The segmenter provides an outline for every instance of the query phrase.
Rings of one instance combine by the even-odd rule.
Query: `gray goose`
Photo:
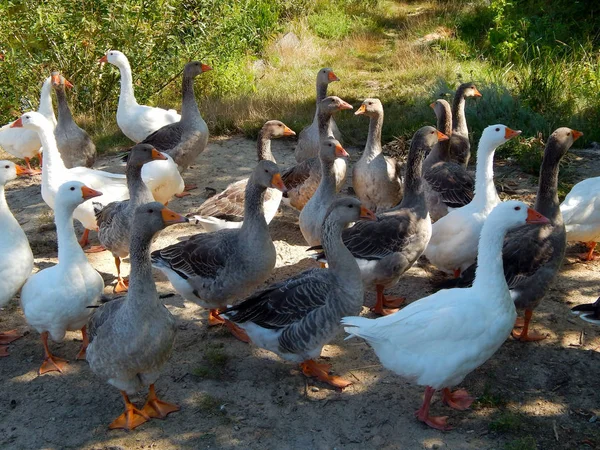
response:
[[[562,264],[566,246],[566,233],[558,197],[558,178],[560,161],[582,132],[563,127],[554,131],[548,140],[540,170],[538,190],[534,209],[549,219],[551,224],[540,226],[524,225],[508,233],[505,239],[503,249],[503,264],[505,277],[513,300],[518,311],[524,311],[524,321],[518,320],[512,336],[523,342],[543,340],[547,336],[528,330],[533,311],[540,303],[546,294]],[[476,267],[476,262],[465,271],[457,281],[459,287],[471,285],[473,281]],[[521,327],[521,332],[517,331]]]
[[[222,192],[206,200],[193,217],[196,224],[201,224],[206,231],[215,231],[228,228],[239,228],[243,225],[244,211],[245,190],[248,182],[248,177],[231,184]],[[271,140],[285,136],[294,136],[295,132],[280,121],[270,120],[265,123],[259,133],[257,143],[257,153],[258,161],[267,160],[276,162],[271,150]],[[264,207],[266,222],[270,223],[277,211],[281,202],[282,194],[280,189],[268,188],[265,194]]]
[[[127,200],[112,202],[103,207],[101,203],[94,203],[94,209],[98,226],[98,237],[101,245],[112,253],[117,271],[117,283],[115,287],[115,292],[127,292],[127,282],[121,276],[120,270],[121,258],[125,258],[129,254],[130,238],[134,215],[137,208],[143,204],[154,201],[152,193],[143,181],[141,173],[143,165],[154,160],[167,160],[165,156],[149,144],[138,144],[133,147],[127,163],[126,172],[127,182],[130,198]]]
[[[254,344],[273,352],[286,360],[301,364],[302,372],[308,376],[314,376],[340,389],[352,384],[339,377],[329,375],[330,365],[316,363],[323,347],[340,331],[340,319],[348,314],[359,314],[363,301],[363,287],[357,263],[340,238],[342,231],[348,224],[360,218],[374,220],[374,213],[361,206],[359,200],[346,197],[335,200],[329,208],[323,226],[323,247],[330,256],[329,269],[310,269],[271,286],[254,294],[236,306],[229,308],[223,313],[223,317],[233,322],[246,331]]]
[[[449,213],[449,208],[458,208],[470,203],[474,194],[474,177],[464,166],[452,161],[450,151],[451,138],[440,142],[434,147],[423,163],[423,172],[426,202],[433,223]],[[440,99],[430,105],[435,111],[437,118],[438,129],[448,136],[452,136],[451,116],[450,107],[447,101]]]
[[[218,309],[226,307],[228,301],[238,298],[267,279],[271,273],[276,263],[276,250],[271,238],[264,214],[264,198],[267,188],[285,189],[278,167],[273,161],[264,160],[259,162],[246,187],[244,219],[242,227],[238,229],[225,229],[210,233],[202,233],[152,253],[152,264],[166,275],[176,291],[186,299],[209,309],[209,324],[214,325],[224,322],[218,316]],[[237,329],[231,328],[232,333],[241,340],[247,341],[247,337]]]
[[[312,196],[319,185],[321,173],[320,166],[320,162],[318,157],[312,157],[292,167],[285,170],[282,174],[282,178],[288,190],[284,195],[282,201],[287,205],[300,211]],[[351,105],[340,98],[335,96],[328,96],[319,103],[318,112],[318,122],[319,136],[320,140],[324,140],[332,135],[329,125],[333,114],[339,111],[352,109]],[[338,159],[335,164],[336,182],[337,189],[339,190],[345,181],[347,165],[345,159]]]
[[[472,82],[461,84],[456,91],[452,107],[452,135],[450,136],[449,149],[452,160],[466,168],[470,158],[470,143],[468,134],[468,130],[465,113],[466,98],[477,97],[483,96]]]
[[[354,115],[363,114],[370,118],[370,125],[366,144],[362,155],[358,162],[354,165],[352,181],[354,190],[356,194],[366,207],[378,212],[394,207],[402,200],[401,163],[382,154],[381,137],[384,115],[383,107],[380,100],[375,98],[366,98]]]
[[[97,309],[88,322],[89,340],[86,358],[93,372],[121,391],[125,405],[125,412],[109,425],[110,429],[121,428],[130,430],[153,418],[161,418],[180,409],[177,405],[169,404],[157,398],[154,385],[160,375],[160,371],[170,357],[176,333],[176,320],[160,300],[152,275],[152,267],[150,261],[150,246],[156,234],[167,226],[187,221],[187,219],[169,210],[156,201],[142,205],[136,209],[133,222],[130,247],[131,271],[127,296],[104,303]],[[149,387],[146,405],[141,409],[136,408],[127,397],[145,387]]]
[[[413,137],[407,160],[407,169],[404,185],[404,196],[400,204],[388,211],[377,214],[377,221],[359,221],[353,226],[343,232],[342,237],[344,243],[356,260],[361,271],[362,278],[367,288],[375,288],[377,295],[377,302],[373,310],[376,314],[385,315],[393,313],[406,300],[403,298],[389,299],[384,296],[384,289],[394,286],[402,274],[412,266],[425,250],[431,236],[431,222],[426,206],[421,175],[421,166],[426,153],[440,140],[448,137],[429,125],[418,130]],[[328,256],[326,251],[316,257],[319,261]]]
[[[318,118],[319,112],[319,105],[321,101],[327,97],[327,90],[329,83],[340,80],[330,68],[321,68],[317,74],[316,83],[316,108],[313,122],[299,133],[298,141],[295,150],[295,157],[297,162],[300,163],[307,159],[318,157],[320,145],[319,120]],[[337,126],[333,118],[329,121],[329,134],[341,141],[341,135]]]
[[[57,98],[58,110],[58,118],[54,133],[58,149],[66,168],[82,167],[92,167],[96,158],[96,149],[95,145],[85,130],[81,129],[74,121],[67,101],[65,88],[71,88],[74,86],[58,72],[52,72],[51,77],[54,90]]]

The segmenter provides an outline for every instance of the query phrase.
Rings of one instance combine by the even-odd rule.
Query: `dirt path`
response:
[[[600,331],[569,314],[571,305],[594,300],[600,292],[600,263],[581,264],[575,257],[578,248],[570,245],[564,267],[550,293],[535,314],[535,330],[548,334],[548,340],[527,345],[509,339],[492,359],[465,379],[463,386],[480,399],[470,411],[458,412],[448,409],[437,398],[432,407],[433,414],[448,415],[456,430],[449,433],[436,432],[415,421],[413,414],[422,400],[422,390],[384,370],[368,346],[359,340],[343,341],[343,332],[324,352],[337,373],[356,382],[341,394],[314,380],[307,380],[295,368],[267,352],[237,341],[221,328],[207,328],[207,312],[175,295],[165,297],[165,304],[180,322],[173,356],[157,385],[160,396],[183,407],[165,421],[153,420],[130,433],[107,430],[107,425],[121,412],[122,404],[117,390],[93,376],[85,362],[71,362],[65,374],[36,375],[43,353],[37,332],[29,332],[16,300],[10,303],[0,314],[0,329],[18,328],[27,335],[10,346],[11,357],[0,359],[0,449],[76,448],[89,449],[176,449],[180,448],[269,449],[500,449],[551,449],[600,448],[600,428],[594,417],[600,414]],[[214,140],[185,178],[200,187],[190,197],[174,200],[168,207],[187,214],[205,199],[205,186],[219,190],[253,170],[255,159],[254,143],[241,138]],[[36,259],[36,270],[55,263],[56,235],[48,211],[39,194],[40,177],[15,181],[7,190],[9,204],[28,234]],[[283,209],[270,226],[278,252],[277,266],[269,282],[285,278],[314,264],[307,256],[295,213]],[[424,262],[409,270],[391,293],[404,295],[411,302],[436,290],[433,282],[441,276]],[[107,282],[106,294],[111,295],[115,272],[112,259],[107,252],[88,256]],[[156,249],[201,230],[191,224],[167,228],[155,244]],[[529,200],[535,191],[535,181],[506,165],[498,171],[517,184]],[[68,333],[66,341],[51,346],[59,356],[73,358],[78,350],[80,333]],[[283,166],[293,163],[293,143],[274,140],[274,153]],[[160,294],[171,294],[174,290],[159,272],[154,273]],[[114,159],[103,159],[102,166],[120,171]],[[369,292],[366,303],[373,304],[374,296]],[[357,149],[349,149],[356,159]]]

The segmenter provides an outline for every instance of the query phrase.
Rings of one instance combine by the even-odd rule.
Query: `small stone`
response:
[[[234,425],[234,429],[235,431],[239,431],[240,429],[240,427],[236,425],[235,427]]]
[[[311,391],[314,392],[318,392],[321,390],[318,387],[314,386],[312,388],[311,386]]]
[[[594,423],[598,420],[598,416],[596,415],[594,415],[589,419],[589,423]]]

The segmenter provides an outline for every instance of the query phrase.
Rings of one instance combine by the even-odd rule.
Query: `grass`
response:
[[[214,379],[218,380],[223,378],[225,368],[229,360],[229,357],[224,348],[223,344],[217,343],[206,349],[203,356],[204,362],[200,365],[192,370],[193,375],[203,379]]]
[[[492,392],[490,385],[486,384],[484,388],[484,393],[476,400],[476,405],[480,407],[494,408],[498,408],[502,407],[506,405],[506,401],[502,395],[498,393]]]
[[[222,399],[218,398],[206,393],[200,393],[193,398],[194,406],[196,406],[197,410],[207,415],[222,415],[220,407],[223,404]]]
[[[488,425],[488,429],[493,432],[500,433],[513,433],[517,432],[521,430],[523,426],[523,417],[520,415],[510,411],[501,411]]]
[[[527,436],[527,437],[516,439],[509,442],[504,445],[504,450],[536,450],[538,447],[535,439],[531,436]]]

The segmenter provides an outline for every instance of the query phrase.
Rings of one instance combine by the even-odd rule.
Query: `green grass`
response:
[[[517,432],[521,430],[523,426],[523,418],[521,415],[514,413],[510,411],[501,411],[488,425],[488,429],[493,432],[502,433],[513,433]]]
[[[498,393],[492,392],[491,387],[486,384],[483,394],[476,400],[476,405],[480,407],[497,408],[502,407],[506,405],[506,401],[502,395]]]
[[[527,436],[527,437],[516,439],[509,442],[504,445],[504,450],[536,450],[538,447],[535,439],[531,436]]]
[[[192,374],[200,378],[207,379],[223,379],[225,368],[229,360],[229,357],[224,348],[223,344],[218,343],[213,345],[205,350],[203,356],[203,363],[192,370]]]

